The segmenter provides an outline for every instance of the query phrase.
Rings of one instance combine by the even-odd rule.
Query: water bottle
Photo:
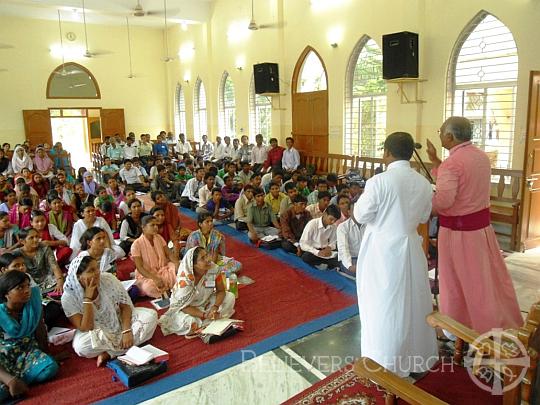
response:
[[[235,298],[238,298],[238,284],[237,275],[234,273],[232,273],[229,277],[229,292],[233,293],[235,296]]]

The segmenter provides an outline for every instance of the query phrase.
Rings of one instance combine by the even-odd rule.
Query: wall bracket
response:
[[[398,86],[398,92],[401,98],[401,104],[418,104],[425,103],[428,101],[418,98],[420,83],[426,82],[426,79],[414,78],[397,78],[395,79],[387,80],[388,83],[396,83]],[[413,87],[412,94],[410,91]]]

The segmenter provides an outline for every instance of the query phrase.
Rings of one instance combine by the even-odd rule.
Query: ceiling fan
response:
[[[163,15],[163,11],[159,10],[145,10],[142,5],[140,0],[137,0],[136,6],[132,9],[131,8],[132,14],[132,15],[136,17],[153,16],[159,16]],[[173,10],[173,14],[174,14],[180,11],[178,10]]]
[[[255,20],[254,13],[254,0],[251,0],[251,19],[249,25],[248,24],[248,29],[254,31],[261,29],[270,28],[281,28],[282,24],[277,23],[271,24],[263,24],[259,25]]]
[[[172,61],[176,58],[175,57],[169,56],[168,37],[167,20],[167,4],[166,0],[164,0],[164,27],[165,47],[165,56],[161,60],[167,63]]]
[[[86,17],[85,0],[82,0],[83,21],[84,26],[85,42],[85,51],[83,55],[84,57],[89,58],[109,53],[110,52],[90,52],[88,45],[88,39],[87,30]]]
[[[130,17],[126,16],[126,23],[127,31],[128,45],[129,65],[129,74],[127,77],[131,79],[131,78],[135,78],[135,75],[133,73],[132,64],[131,45],[130,27],[129,24],[129,18]]]

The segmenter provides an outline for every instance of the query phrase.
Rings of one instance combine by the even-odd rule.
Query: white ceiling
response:
[[[89,23],[109,25],[118,25],[125,24],[125,17],[129,15],[131,24],[153,27],[162,27],[164,22],[163,12],[164,8],[164,0],[139,0],[144,10],[152,14],[141,17],[133,17],[133,10],[137,4],[137,0],[85,0],[86,20]],[[61,10],[61,17],[63,21],[82,22],[82,0],[0,0],[0,16],[8,15],[29,18],[52,20],[58,20],[57,10]],[[198,23],[208,21],[211,13],[212,0],[166,0],[168,22],[175,22]]]

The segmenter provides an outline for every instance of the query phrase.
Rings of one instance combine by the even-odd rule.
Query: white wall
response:
[[[281,29],[272,28],[246,33],[245,38],[234,41],[227,37],[227,30],[242,19],[246,27],[250,17],[250,2],[243,0],[217,0],[210,23],[190,28],[185,32],[176,27],[170,29],[177,48],[191,40],[196,47],[192,61],[178,61],[168,65],[169,77],[169,100],[173,100],[176,83],[181,82],[185,72],[190,72],[192,79],[199,75],[204,79],[209,103],[211,127],[209,131],[213,139],[218,133],[218,89],[221,76],[225,69],[231,73],[235,86],[237,105],[238,128],[248,128],[248,95],[253,63],[267,61],[279,63],[282,91],[286,96],[281,97],[281,105],[287,111],[273,111],[273,132],[282,140],[291,133],[290,84],[297,59],[308,44],[316,49],[323,59],[328,72],[329,102],[330,152],[341,153],[343,149],[345,73],[350,56],[358,40],[364,35],[369,35],[382,47],[381,36],[387,33],[407,30],[420,33],[420,75],[428,81],[420,85],[420,97],[426,100],[426,104],[401,104],[396,84],[388,84],[388,102],[387,131],[403,130],[411,132],[421,142],[428,138],[437,141],[437,131],[444,116],[447,68],[454,45],[461,32],[475,15],[483,9],[493,14],[509,27],[517,43],[519,55],[519,75],[513,162],[514,168],[522,168],[526,127],[529,71],[540,68],[540,59],[536,48],[540,35],[536,27],[540,17],[540,8],[526,0],[509,1],[503,0],[454,0],[450,2],[441,0],[380,0],[375,2],[364,0],[256,0],[255,16],[258,23],[278,22],[284,24]],[[184,87],[187,106],[188,130],[190,134],[192,111],[192,82]],[[341,29],[344,35],[337,48],[330,47],[328,32],[336,28]],[[235,59],[243,55],[246,61],[244,71],[235,70]],[[326,3],[327,7],[315,8],[312,3]],[[410,93],[414,87],[405,87]]]
[[[88,25],[89,46],[91,51],[98,50],[106,51],[109,53],[90,59],[84,58],[72,61],[82,64],[92,72],[99,84],[101,93],[101,99],[93,100],[51,100],[46,98],[46,84],[51,72],[62,63],[61,58],[54,58],[49,51],[51,45],[59,43],[58,24],[52,21],[36,20],[0,16],[0,42],[15,46],[11,49],[0,49],[0,69],[9,69],[5,72],[0,72],[0,142],[21,143],[25,138],[22,114],[22,109],[45,109],[51,107],[82,107],[125,108],[126,131],[157,133],[168,125],[168,112],[165,65],[160,59],[163,55],[162,30],[139,27],[131,27],[133,65],[136,78],[128,79],[129,69],[126,28],[121,26]],[[64,39],[64,45],[84,45],[84,33],[82,24],[63,23],[64,34],[70,31],[77,35],[77,39],[72,43]]]

